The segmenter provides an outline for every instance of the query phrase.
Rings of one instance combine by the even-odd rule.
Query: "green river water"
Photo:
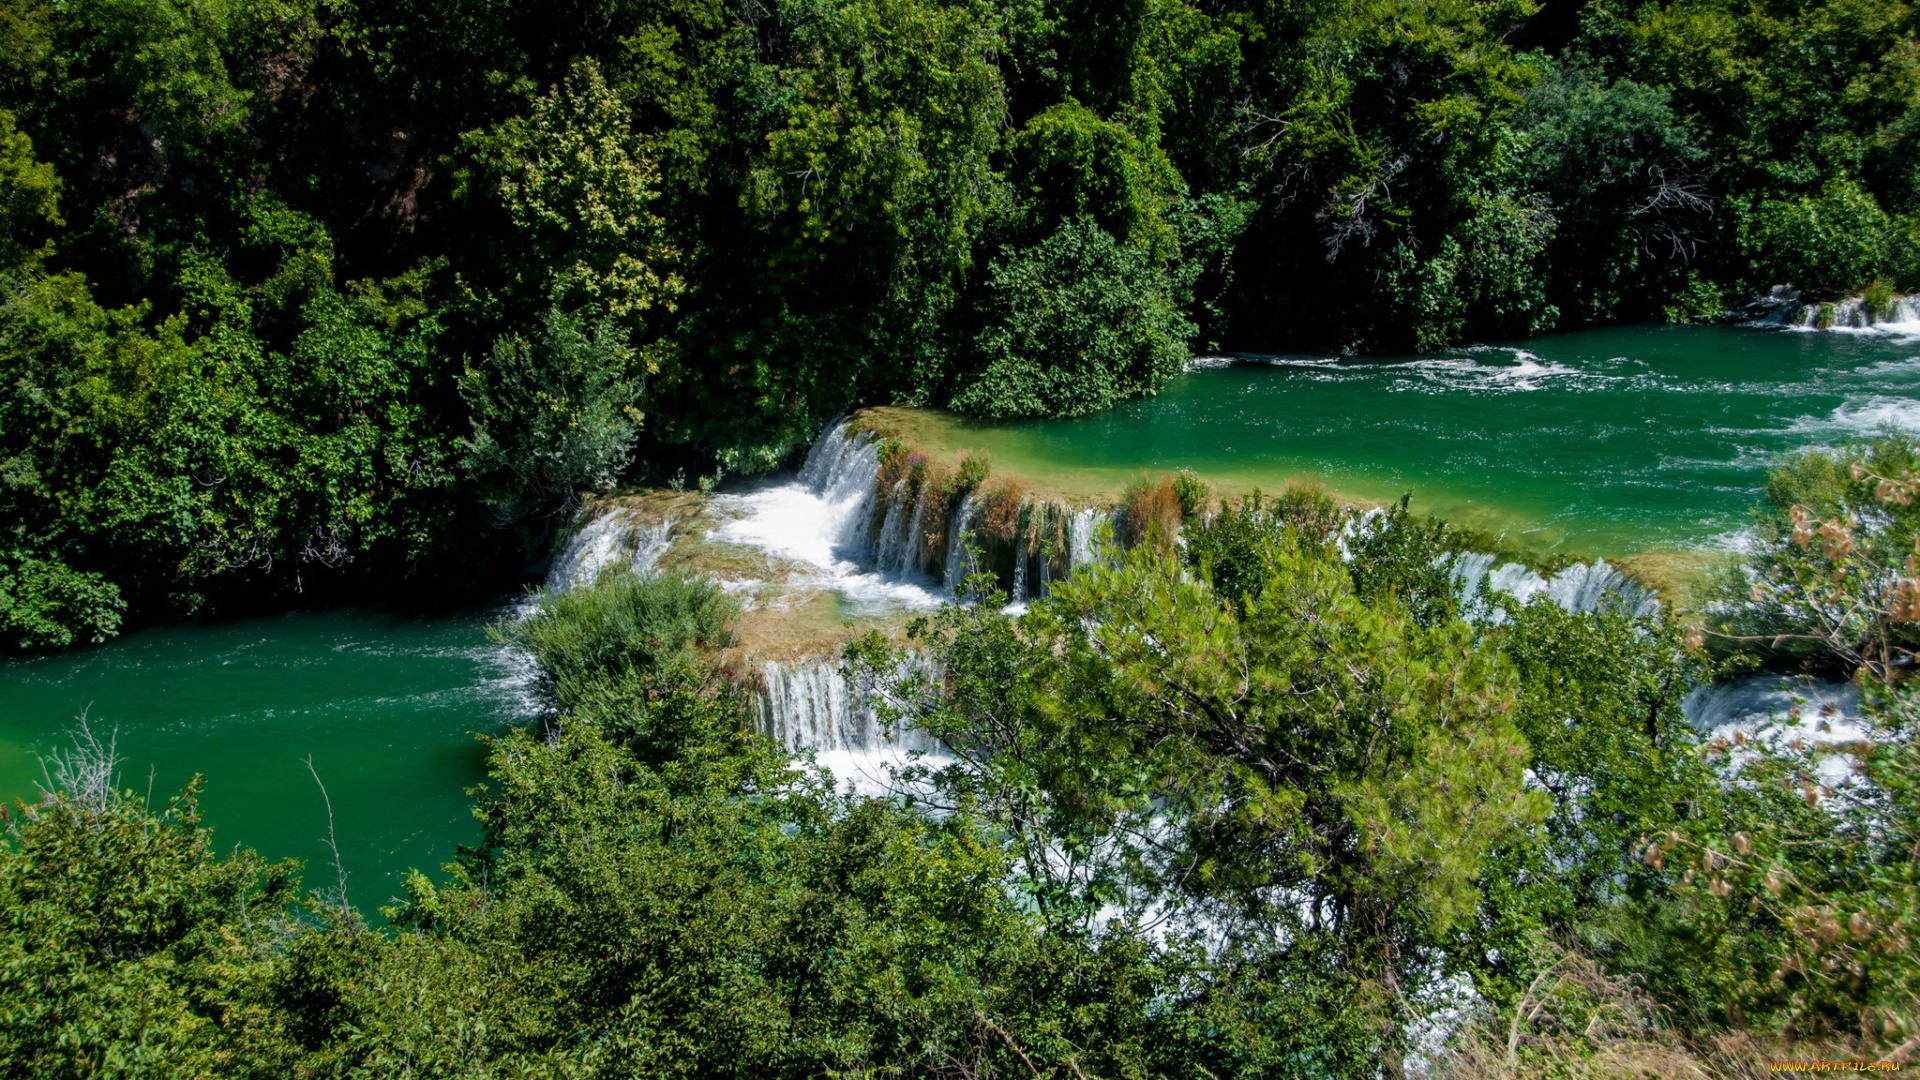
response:
[[[1744,525],[1767,467],[1784,450],[1871,432],[1889,421],[1920,426],[1920,337],[1722,327],[1625,327],[1392,362],[1293,358],[1201,368],[1175,380],[1162,395],[1086,421],[1010,425],[971,425],[922,415],[956,445],[987,447],[998,467],[1069,488],[1116,490],[1144,470],[1189,466],[1230,490],[1315,475],[1335,490],[1384,501],[1412,490],[1418,507],[1505,530],[1530,546],[1607,554],[1730,544]],[[367,911],[397,893],[406,867],[433,868],[478,834],[463,788],[483,779],[484,750],[475,733],[497,732],[526,712],[524,674],[483,633],[498,611],[427,621],[352,611],[140,632],[91,650],[0,664],[0,799],[35,797],[39,755],[60,744],[63,730],[84,710],[98,732],[118,731],[123,786],[164,798],[196,771],[208,778],[202,809],[219,842],[307,860],[309,883],[331,886],[322,801],[302,761],[310,753],[331,795],[353,901]]]
[[[0,799],[35,798],[42,776],[39,756],[64,744],[75,717],[84,712],[97,737],[117,733],[122,787],[146,794],[159,807],[197,772],[207,779],[200,805],[218,848],[246,845],[274,858],[303,858],[309,886],[334,887],[324,802],[304,762],[309,755],[330,797],[351,900],[367,913],[399,892],[408,867],[432,870],[480,834],[464,789],[484,779],[485,750],[475,735],[500,731],[525,710],[526,677],[484,634],[492,612],[424,621],[352,610],[143,631],[92,649],[0,664]]]
[[[1506,534],[1522,548],[1603,555],[1728,545],[1747,523],[1766,469],[1784,450],[1873,432],[1890,421],[1920,428],[1920,337],[1871,332],[1805,332],[1747,327],[1637,326],[1544,336],[1527,342],[1400,360],[1277,358],[1197,369],[1173,381],[1160,395],[1081,421],[990,425],[929,417],[921,423],[931,443],[987,449],[996,467],[1070,494],[1114,493],[1143,473],[1188,466],[1226,491],[1273,490],[1290,478],[1316,478],[1334,491],[1379,502],[1412,492],[1415,508]]]

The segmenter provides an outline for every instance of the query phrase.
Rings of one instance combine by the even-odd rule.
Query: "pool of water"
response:
[[[41,756],[65,744],[76,717],[84,714],[97,737],[114,736],[121,757],[120,786],[161,805],[197,772],[206,778],[201,810],[219,848],[244,845],[273,858],[294,857],[306,861],[305,883],[332,891],[335,880],[328,847],[326,806],[305,762],[309,756],[330,798],[351,900],[365,913],[399,893],[408,867],[432,870],[480,834],[464,789],[484,780],[485,748],[478,739],[526,716],[531,702],[527,671],[485,635],[495,611],[423,621],[355,610],[142,631],[85,651],[0,663],[0,800],[35,799],[43,782]]]
[[[1613,554],[1731,545],[1748,522],[1767,469],[1787,450],[1873,433],[1887,423],[1920,427],[1920,337],[1876,332],[1814,332],[1742,326],[1635,326],[1546,336],[1522,343],[1468,348],[1430,356],[1378,359],[1279,357],[1206,362],[1172,382],[1161,394],[1086,420],[987,425],[924,412],[912,420],[913,434],[937,448],[981,447],[1004,469],[1066,494],[1114,493],[1145,472],[1190,467],[1231,493],[1311,477],[1337,492],[1382,502],[1411,491],[1417,507],[1502,533],[1534,549]]]

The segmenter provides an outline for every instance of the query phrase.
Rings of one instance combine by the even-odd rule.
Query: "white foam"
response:
[[[713,540],[750,547],[806,569],[796,583],[834,591],[866,610],[894,605],[919,610],[938,606],[944,598],[917,577],[873,569],[869,564],[874,555],[867,537],[873,511],[873,488],[878,469],[877,451],[870,436],[849,434],[843,423],[820,438],[798,476],[745,491],[715,496],[711,504],[725,520],[709,534]]]
[[[1729,682],[1695,688],[1682,705],[1691,726],[1705,737],[1734,741],[1738,735],[1759,746],[1777,750],[1797,744],[1811,751],[1821,784],[1838,789],[1851,781],[1855,758],[1837,748],[1867,741],[1872,736],[1871,724],[1861,717],[1861,690],[1854,683],[1772,675],[1755,675]]]
[[[1788,428],[1789,433],[1803,436],[1872,435],[1889,426],[1911,430],[1920,428],[1920,400],[1876,395],[1852,400],[1837,407],[1826,417],[1801,416],[1792,421]]]

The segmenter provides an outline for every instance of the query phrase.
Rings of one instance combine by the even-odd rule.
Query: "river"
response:
[[[1383,501],[1412,490],[1418,506],[1507,531],[1537,547],[1608,553],[1736,544],[1769,464],[1786,450],[1872,432],[1884,423],[1920,424],[1920,337],[1728,327],[1626,327],[1394,361],[1273,358],[1199,365],[1155,397],[1086,421],[983,425],[916,413],[928,435],[991,451],[997,467],[1052,487],[1114,492],[1145,470],[1189,466],[1229,490],[1314,475],[1336,490]],[[398,893],[407,867],[433,868],[479,834],[463,789],[484,779],[480,738],[530,715],[528,673],[484,634],[501,608],[427,621],[351,610],[142,631],[94,649],[0,664],[0,799],[35,798],[40,759],[83,711],[98,733],[117,732],[123,785],[161,802],[197,771],[208,778],[202,807],[219,843],[307,860],[309,883],[330,885],[324,804],[304,762],[309,754],[331,797],[352,900],[367,912]],[[813,533],[779,514],[805,504],[805,492],[759,483],[736,495],[739,541],[754,544],[756,520],[782,523],[764,546],[786,550]],[[798,702],[831,698],[818,674],[789,665],[774,694]],[[829,581],[873,576],[853,565]]]
[[[357,611],[336,611],[141,631],[91,649],[0,664],[0,799],[35,798],[42,778],[40,756],[63,745],[76,717],[84,713],[97,737],[117,737],[121,785],[161,806],[197,772],[207,778],[201,806],[217,847],[248,846],[274,858],[303,858],[309,885],[333,887],[325,803],[305,763],[309,756],[330,797],[351,900],[367,913],[397,894],[408,867],[433,869],[480,835],[464,789],[484,780],[485,749],[477,736],[499,731],[529,711],[527,670],[485,636],[493,611],[428,620]]]
[[[1379,360],[1290,357],[1204,361],[1152,399],[1132,402],[1090,419],[989,425],[928,414],[904,417],[917,443],[985,449],[995,465],[1074,498],[1120,490],[1144,472],[1189,467],[1230,493],[1261,485],[1271,492],[1288,478],[1315,478],[1337,492],[1381,503],[1412,492],[1415,508],[1503,534],[1517,547],[1605,556],[1736,544],[1769,468],[1784,451],[1874,432],[1888,422],[1920,427],[1920,337],[1874,332],[1652,325],[1548,335],[1522,343],[1470,348],[1424,357]]]

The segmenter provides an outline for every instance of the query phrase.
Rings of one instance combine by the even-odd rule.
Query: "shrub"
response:
[[[578,685],[624,670],[657,666],[701,648],[722,647],[732,643],[731,624],[739,609],[738,602],[709,579],[674,570],[642,577],[620,568],[610,568],[591,584],[563,592],[543,594],[537,612],[520,622],[496,629],[498,638],[523,647],[553,677],[564,703]]]
[[[1894,312],[1894,287],[1885,277],[1878,277],[1866,285],[1862,292],[1863,309],[1870,322],[1886,321]]]
[[[1190,469],[1182,468],[1173,473],[1172,480],[1183,519],[1193,519],[1208,512],[1212,496],[1211,486]]]
[[[981,487],[991,473],[991,460],[985,452],[976,453],[968,450],[962,457],[957,470],[949,482],[949,490],[956,494],[961,494],[974,491]]]
[[[1123,511],[1121,524],[1124,544],[1129,547],[1149,542],[1158,545],[1171,545],[1178,533],[1183,520],[1183,501],[1173,477],[1165,476],[1156,481],[1144,476],[1124,492],[1122,503]]]
[[[1740,215],[1739,236],[1760,281],[1783,281],[1818,293],[1835,294],[1855,289],[1892,270],[1898,230],[1895,223],[1869,193],[1850,180],[1830,180],[1818,196],[1766,200]]]
[[[473,413],[473,433],[466,443],[467,468],[489,487],[489,500],[501,520],[513,520],[537,508],[569,503],[579,487],[604,488],[612,485],[631,459],[639,427],[638,399],[640,383],[624,331],[609,319],[590,324],[553,307],[532,340],[516,334],[501,337],[486,360],[468,367],[459,387]]]
[[[99,575],[76,571],[60,562],[27,557],[0,562],[0,647],[27,650],[61,648],[80,642],[100,643],[118,632],[124,606],[118,587]]]
[[[1065,222],[1051,237],[1028,249],[1004,249],[992,262],[979,316],[983,328],[972,341],[977,372],[963,380],[950,404],[957,411],[998,419],[1090,415],[1122,399],[1153,393],[1184,368],[1194,328],[1182,312],[1179,291],[1170,274],[1146,249],[1120,243],[1085,215]]]

